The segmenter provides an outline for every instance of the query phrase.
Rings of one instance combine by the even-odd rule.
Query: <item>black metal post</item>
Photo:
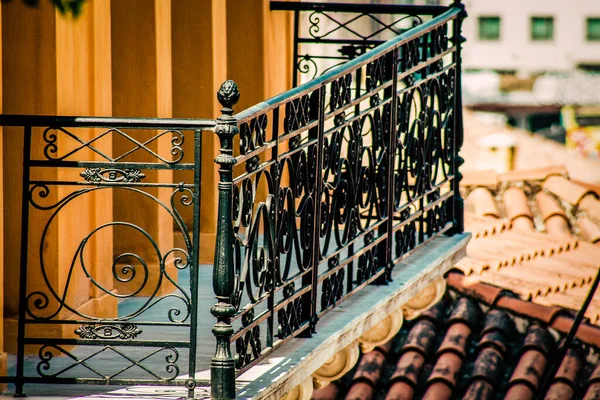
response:
[[[462,44],[465,40],[461,34],[461,28],[463,19],[467,16],[464,5],[460,0],[454,0],[453,6],[463,10],[454,21],[453,30],[454,28],[453,39],[456,48],[454,54],[455,70],[454,113],[454,158],[452,171],[454,176],[452,183],[453,199],[452,212],[454,226],[450,233],[462,233],[464,230],[464,202],[460,193],[460,183],[462,179],[460,168],[464,163],[464,159],[459,154],[464,138],[462,112],[461,53]]]
[[[393,267],[393,227],[395,203],[395,182],[394,178],[395,166],[395,159],[397,135],[398,111],[398,95],[397,91],[399,48],[395,48],[391,54],[391,77],[392,81],[391,92],[392,99],[391,103],[390,128],[388,144],[388,164],[387,185],[388,189],[387,198],[387,213],[386,236],[386,273],[385,279],[391,282],[391,274]]]
[[[31,126],[25,126],[24,131],[23,154],[22,188],[21,247],[20,259],[19,294],[18,328],[17,339],[17,367],[15,385],[15,393],[14,397],[25,397],[24,386],[25,322],[25,316],[27,289],[27,270],[29,249],[28,246],[29,221],[29,192],[30,170],[31,140],[32,130]]]
[[[197,324],[198,310],[198,278],[200,239],[200,221],[201,199],[201,164],[202,142],[202,130],[194,130],[194,196],[195,194],[193,209],[193,240],[192,249],[193,253],[190,268],[190,280],[191,304],[192,311],[191,316],[190,339],[189,362],[188,369],[190,377],[186,380],[185,385],[188,390],[188,399],[194,399],[194,393],[196,385],[195,373],[196,365]]]
[[[229,80],[223,83],[217,94],[217,98],[223,107],[221,111],[222,115],[218,117],[215,132],[219,136],[221,147],[221,153],[216,157],[215,161],[220,167],[219,171],[220,179],[218,186],[218,213],[216,245],[213,272],[213,289],[218,302],[212,307],[211,313],[218,319],[212,330],[217,340],[216,351],[211,361],[211,398],[220,400],[235,399],[235,372],[234,359],[231,352],[230,341],[233,331],[231,320],[235,313],[235,308],[231,303],[231,298],[234,288],[233,241],[232,211],[233,170],[236,160],[233,156],[233,139],[239,132],[236,119],[232,116],[233,112],[232,108],[239,99],[239,92],[235,82]]]

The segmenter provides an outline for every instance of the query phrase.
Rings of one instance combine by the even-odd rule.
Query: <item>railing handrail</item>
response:
[[[95,117],[91,116],[87,117],[67,116],[36,115],[16,114],[0,114],[0,126],[71,127],[108,128],[148,129],[192,129],[213,130],[216,125],[216,120],[212,119],[189,119],[167,118],[147,118],[125,117]]]
[[[436,16],[446,11],[449,7],[438,5],[420,5],[398,4],[371,4],[333,3],[311,2],[270,1],[270,11],[313,11],[336,12],[347,12],[389,14],[400,14],[405,13]]]
[[[363,66],[386,53],[399,47],[418,37],[455,18],[465,11],[462,7],[451,6],[444,13],[395,37],[375,48],[343,64],[331,69],[331,70],[307,82],[248,108],[234,115],[239,124],[262,113],[266,112],[294,99],[314,90],[326,84]]]

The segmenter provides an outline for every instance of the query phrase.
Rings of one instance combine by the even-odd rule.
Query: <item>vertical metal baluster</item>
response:
[[[29,205],[30,158],[31,154],[31,138],[32,130],[31,126],[24,126],[23,156],[22,187],[22,196],[21,239],[19,300],[18,323],[17,354],[17,367],[15,385],[15,397],[25,397],[24,388],[24,367],[25,337],[25,330],[27,283],[28,249]]]
[[[184,384],[188,390],[188,399],[193,399],[196,385],[195,375],[196,359],[197,331],[198,295],[199,249],[200,251],[200,221],[201,199],[201,165],[202,143],[202,130],[194,130],[194,193],[195,195],[193,213],[193,233],[192,253],[190,268],[191,312],[190,340],[189,359],[189,377]]]
[[[387,205],[386,252],[386,280],[391,281],[391,273],[393,266],[393,222],[395,193],[394,174],[396,143],[397,115],[398,102],[397,95],[398,57],[399,48],[395,48],[391,53],[392,60],[391,65],[392,70],[391,75],[392,82],[391,91],[392,99],[391,103],[390,128],[388,144],[388,173],[387,177],[388,183]]]
[[[280,177],[281,173],[279,166],[279,108],[273,109],[272,130],[273,134],[271,139],[275,142],[271,155],[271,160],[275,160],[275,170],[278,176],[272,178],[276,183],[273,189],[274,193],[275,210],[275,214],[272,219],[270,228],[273,239],[273,260],[272,265],[273,271],[271,275],[273,280],[271,287],[270,294],[267,300],[267,306],[271,315],[267,320],[268,329],[267,336],[267,346],[268,348],[273,346],[275,331],[274,321],[275,319],[274,311],[275,301],[275,291],[277,284],[275,280],[275,270],[279,267],[276,264],[280,263],[279,245],[280,241],[279,232],[279,192],[281,185]]]
[[[349,293],[352,291],[354,282],[354,258],[349,263],[347,267],[346,285],[347,287],[346,292]],[[355,99],[361,98],[362,77],[363,67],[361,67],[356,70],[355,85],[356,83]],[[354,108],[354,116],[360,115],[361,106],[361,102],[357,102]],[[354,254],[354,242],[348,246],[348,255]]]
[[[460,182],[463,178],[460,172],[460,168],[464,163],[464,159],[458,154],[463,143],[462,99],[461,82],[461,50],[462,44],[465,40],[461,35],[461,27],[463,19],[467,16],[464,6],[460,0],[454,0],[453,7],[457,7],[462,9],[461,14],[454,20],[453,27],[453,41],[456,48],[454,52],[455,74],[454,103],[454,153],[452,170],[454,177],[452,183],[453,198],[452,211],[452,217],[454,226],[450,233],[462,233],[464,230],[464,202],[460,193]]]
[[[316,170],[314,194],[313,243],[313,252],[310,281],[311,289],[310,293],[309,316],[311,327],[308,335],[316,332],[316,326],[318,313],[317,309],[318,289],[318,268],[320,260],[320,208],[322,190],[323,136],[324,122],[325,100],[325,85],[315,90],[311,96],[310,115],[312,120],[317,119],[317,127],[309,130],[309,139],[317,138],[315,168]],[[308,306],[305,302],[304,307]]]
[[[215,161],[219,166],[220,181],[218,185],[218,214],[215,256],[213,271],[213,289],[218,302],[211,309],[211,313],[218,319],[212,330],[217,342],[215,355],[211,360],[211,398],[220,400],[235,399],[235,368],[230,346],[230,339],[233,333],[231,319],[235,313],[235,308],[231,303],[231,298],[234,288],[232,203],[233,185],[233,170],[236,160],[233,156],[233,139],[239,132],[236,119],[232,116],[233,112],[232,108],[239,99],[239,92],[236,83],[230,80],[223,83],[217,94],[217,98],[223,107],[221,111],[222,115],[218,117],[215,132],[218,136],[221,144],[220,154],[216,157]]]

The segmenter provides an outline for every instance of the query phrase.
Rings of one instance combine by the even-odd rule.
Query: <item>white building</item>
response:
[[[600,0],[463,0],[469,16],[464,23],[463,32],[468,41],[463,53],[463,65],[465,69],[507,71],[527,74],[556,71],[568,71],[579,67],[600,69]]]

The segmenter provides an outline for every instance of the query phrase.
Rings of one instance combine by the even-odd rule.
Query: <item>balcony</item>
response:
[[[323,366],[338,357],[355,360],[359,347],[365,350],[396,334],[406,313],[422,311],[443,292],[443,274],[462,257],[469,236],[463,233],[463,203],[459,193],[462,135],[460,76],[461,22],[465,15],[463,6],[400,6],[272,2],[273,13],[294,13],[294,88],[241,111],[236,106],[245,89],[228,79],[217,93],[222,115],[215,119],[126,118],[1,115],[0,126],[21,140],[17,153],[22,155],[20,231],[20,261],[14,284],[19,287],[15,328],[15,356],[3,381],[14,384],[17,396],[37,384],[66,384],[179,386],[189,399],[209,388],[213,399],[282,397],[316,381],[324,384],[340,374],[323,374]],[[201,200],[217,191],[216,238],[213,266],[201,265]],[[218,183],[209,187],[202,180],[202,143],[207,134],[219,141],[220,149],[211,168],[218,173]],[[95,210],[91,225],[77,220],[85,209]],[[173,227],[177,240],[163,233]]]

